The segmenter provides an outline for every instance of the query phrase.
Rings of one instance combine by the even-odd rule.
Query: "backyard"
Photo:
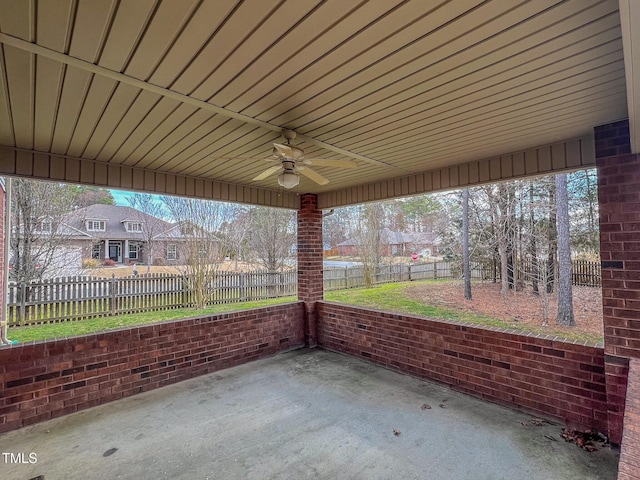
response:
[[[464,299],[462,285],[458,282],[442,282],[436,289],[433,285],[418,285],[408,287],[405,291],[408,297],[417,299],[430,305],[487,316],[498,319],[508,325],[537,331],[541,328],[557,335],[582,335],[601,339],[603,335],[602,304],[601,288],[581,286],[573,286],[573,302],[576,327],[567,327],[556,325],[557,295],[549,295],[549,312],[548,327],[542,327],[543,319],[543,296],[534,294],[530,289],[510,293],[507,297],[501,296],[499,284],[489,283],[478,283],[473,285],[471,302]]]
[[[542,326],[542,296],[536,296],[528,291],[511,292],[506,298],[500,295],[500,285],[488,282],[477,282],[473,284],[473,300],[468,301],[463,298],[463,290],[461,281],[441,280],[427,280],[412,282],[389,283],[369,288],[357,288],[325,292],[325,300],[363,306],[383,310],[394,311],[448,320],[460,321],[563,337],[573,340],[592,342],[601,342],[603,338],[601,292],[599,288],[579,286],[573,288],[576,327],[564,327],[555,325],[556,298],[550,295],[548,326]],[[10,328],[10,337],[21,342],[73,336],[111,329],[172,320],[204,314],[212,314],[264,306],[296,300],[295,296],[257,301],[215,305],[203,311],[186,308],[121,315],[69,322],[62,322],[40,325]]]

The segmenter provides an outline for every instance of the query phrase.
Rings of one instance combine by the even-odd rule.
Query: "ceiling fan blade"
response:
[[[354,169],[358,167],[357,163],[351,160],[335,159],[304,159],[302,162],[309,165],[335,167]]]
[[[282,156],[289,158],[294,158],[294,153],[292,148],[288,145],[281,144],[277,143],[273,143],[274,147],[278,153]]]
[[[271,167],[252,179],[254,181],[262,180],[275,173],[281,169],[283,167],[280,165],[275,166]]]
[[[318,173],[305,166],[297,166],[296,171],[310,179],[316,183],[320,185],[325,185],[329,183],[329,180],[324,177]]]

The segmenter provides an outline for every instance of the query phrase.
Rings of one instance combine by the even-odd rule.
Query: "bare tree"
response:
[[[235,270],[238,270],[238,261],[247,248],[247,241],[250,231],[251,216],[247,207],[233,204],[229,206],[227,210],[227,215],[225,220],[222,224],[220,230],[220,234],[225,246],[225,253],[230,255],[235,261]]]
[[[38,281],[62,267],[59,260],[63,257],[61,249],[66,241],[65,229],[61,219],[72,207],[72,193],[66,186],[61,184],[23,179],[9,179],[12,183],[11,214],[11,231],[9,235],[10,278],[18,282]]]
[[[463,209],[462,222],[462,238],[463,260],[464,295],[465,300],[472,300],[471,279],[469,243],[469,188],[462,190]]]
[[[568,203],[567,180],[566,174],[559,174],[555,176],[556,183],[556,207],[558,263],[558,310],[556,324],[575,326],[572,291],[572,268],[570,242],[570,236]]]
[[[286,261],[292,256],[292,249],[296,241],[295,212],[287,210],[267,207],[255,207],[250,212],[251,220],[250,224],[251,234],[250,243],[252,252],[257,258],[258,262],[262,264],[269,273],[281,272],[286,266]]]
[[[539,295],[539,271],[537,245],[537,241],[535,233],[537,229],[535,210],[534,206],[535,202],[534,187],[533,182],[529,182],[529,242],[529,253],[531,265],[530,272],[533,294]]]
[[[556,269],[557,247],[558,241],[557,237],[556,200],[556,186],[554,182],[550,182],[548,186],[549,201],[548,220],[548,250],[547,248],[548,254],[546,264],[546,275],[545,284],[547,293],[553,293],[555,287],[556,277]]]
[[[338,244],[346,240],[347,238],[347,221],[345,221],[345,208],[340,208],[332,211],[332,213],[324,216],[323,221],[323,238],[325,242],[329,244],[332,249],[336,248]]]
[[[98,204],[115,205],[115,201],[110,191],[106,189],[98,187],[82,185],[69,185],[66,187],[70,190],[72,197],[72,205],[74,209],[87,207],[91,205]]]
[[[599,252],[598,203],[597,198],[597,174],[595,169],[577,171],[567,176],[567,182],[569,189],[569,202],[571,214],[571,239],[572,251],[589,259],[598,258]]]
[[[164,196],[163,201],[180,231],[182,238],[178,250],[179,259],[184,263],[178,267],[185,277],[192,301],[196,309],[202,309],[211,301],[216,289],[216,277],[220,264],[220,242],[217,232],[220,226],[224,212],[224,205],[219,202],[189,198]]]
[[[482,188],[487,196],[491,220],[495,232],[497,248],[500,259],[501,279],[501,293],[506,296],[513,285],[514,274],[513,259],[513,233],[514,223],[513,206],[511,200],[515,197],[511,193],[511,187],[504,183],[500,183],[495,189],[494,186],[487,186]]]
[[[149,194],[135,193],[133,197],[127,198],[132,208],[136,209],[137,220],[141,223],[142,227],[143,243],[147,259],[147,273],[150,273],[150,267],[153,263],[157,244],[157,238],[166,228],[165,223],[157,220],[164,216],[166,212],[165,206],[156,196]]]
[[[363,273],[366,287],[371,287],[375,282],[377,270],[381,262],[382,256],[382,231],[385,225],[385,213],[382,204],[378,203],[371,203],[361,207],[352,233],[352,237],[355,241],[357,247],[358,255],[363,265]]]

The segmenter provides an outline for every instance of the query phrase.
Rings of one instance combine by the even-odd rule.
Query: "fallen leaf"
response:
[[[546,420],[538,418],[531,418],[531,421],[533,425],[538,426],[551,425],[549,424],[551,423]]]

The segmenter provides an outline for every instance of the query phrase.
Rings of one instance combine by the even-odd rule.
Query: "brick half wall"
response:
[[[326,349],[350,354],[401,372],[447,384],[454,389],[500,404],[520,408],[561,421],[572,427],[607,432],[607,413],[603,349],[596,346],[587,346],[495,329],[384,312],[321,301],[318,307],[319,346]]]
[[[139,393],[299,347],[304,344],[303,327],[303,303],[297,302],[258,309],[187,319],[60,340],[32,343],[0,349],[0,433],[71,413]]]

